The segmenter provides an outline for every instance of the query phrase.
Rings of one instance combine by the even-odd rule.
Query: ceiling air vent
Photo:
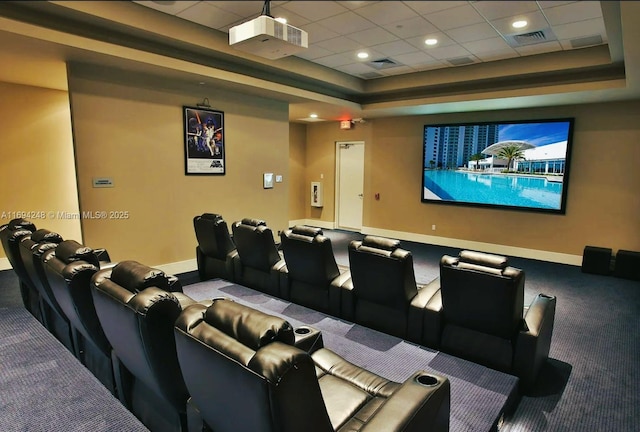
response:
[[[555,36],[550,29],[542,29],[544,30],[539,30],[521,34],[506,35],[505,37],[510,46],[517,47],[536,44],[556,40]]]
[[[379,70],[384,69],[400,66],[399,64],[392,60],[388,58],[381,58],[383,59],[379,59],[371,61],[366,64],[369,65],[369,66]]]

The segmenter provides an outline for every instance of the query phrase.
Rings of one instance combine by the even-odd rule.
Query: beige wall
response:
[[[63,219],[59,213],[78,215],[78,207],[68,94],[64,91],[52,90],[22,85],[0,82],[0,121],[2,156],[0,160],[0,224],[5,224],[18,215],[17,212],[30,212],[27,218],[32,220],[37,228],[46,228],[59,233],[65,238],[81,241],[80,225],[78,219]],[[0,257],[5,257],[4,250],[0,248]]]
[[[640,250],[640,196],[637,189],[640,184],[640,171],[637,167],[640,157],[640,102],[563,107],[377,119],[354,131],[357,138],[366,140],[365,194],[363,222],[365,227],[440,237],[581,256],[585,244],[622,249]],[[423,126],[428,123],[525,119],[575,117],[575,130],[566,215],[560,215],[430,204],[420,202]],[[307,177],[313,177],[325,170],[325,187],[326,213],[309,215],[322,221],[333,221],[333,201],[329,197],[334,195],[335,141],[344,140],[344,134],[333,124],[309,124],[307,151]],[[380,193],[381,200],[374,200],[374,193]],[[370,133],[362,133],[370,127]],[[435,223],[436,231],[430,229]]]
[[[115,261],[131,259],[150,265],[174,263],[195,259],[196,242],[192,222],[193,217],[204,212],[221,213],[229,224],[244,217],[262,218],[276,232],[288,225],[288,181],[289,139],[288,106],[283,103],[231,93],[181,94],[129,87],[71,77],[70,86],[75,142],[78,166],[80,204],[82,211],[127,211],[130,218],[123,220],[82,220],[85,243],[93,247],[106,247]],[[224,112],[226,161],[227,171],[225,176],[185,176],[184,166],[182,105],[191,106],[204,97],[211,101],[212,108]],[[265,172],[283,175],[284,183],[275,183],[274,189],[263,189],[263,176]],[[92,188],[92,177],[113,177],[115,188]]]
[[[297,123],[291,123],[289,127],[289,220],[294,221],[306,218],[306,205],[307,193],[305,172],[306,160],[306,125]]]
[[[352,130],[339,130],[339,123],[333,122],[326,123],[315,123],[307,126],[306,171],[306,198],[305,202],[306,210],[306,218],[327,222],[333,222],[335,218],[335,194],[336,162],[335,158],[336,142],[346,141],[365,141],[365,166],[370,164],[370,150],[368,145],[371,141],[372,133],[372,124],[368,122],[363,124],[356,124]],[[320,208],[311,207],[310,186],[311,181],[323,181],[324,197],[324,206]],[[369,185],[369,179],[368,172],[365,168],[365,182],[364,189],[366,195]],[[365,202],[365,209],[368,204]]]

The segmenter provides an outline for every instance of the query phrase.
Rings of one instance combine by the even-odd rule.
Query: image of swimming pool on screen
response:
[[[568,184],[568,173],[573,126],[573,119],[460,124],[426,125],[424,133],[424,158],[421,200],[425,202],[529,210],[556,213],[565,213]]]

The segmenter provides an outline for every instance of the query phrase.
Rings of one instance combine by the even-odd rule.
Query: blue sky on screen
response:
[[[508,124],[500,125],[499,130],[499,141],[514,140],[521,140],[526,141],[538,147],[550,144],[568,140],[569,122],[542,122],[540,123],[530,123]]]

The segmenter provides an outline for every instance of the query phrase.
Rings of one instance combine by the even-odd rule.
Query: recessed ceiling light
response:
[[[357,57],[361,59],[365,59],[369,57],[369,54],[366,52],[359,52],[358,54],[357,52]]]
[[[517,20],[512,23],[512,27],[518,29],[526,27],[528,24],[529,23],[525,20]]]
[[[438,40],[434,38],[429,38],[425,40],[425,44],[431,46],[436,45],[438,42]]]
[[[311,118],[317,118],[318,116],[317,114],[313,113],[308,116]]]
[[[275,21],[279,22],[283,24],[286,24],[287,23],[287,19],[282,17],[277,17],[279,18],[275,18]]]

